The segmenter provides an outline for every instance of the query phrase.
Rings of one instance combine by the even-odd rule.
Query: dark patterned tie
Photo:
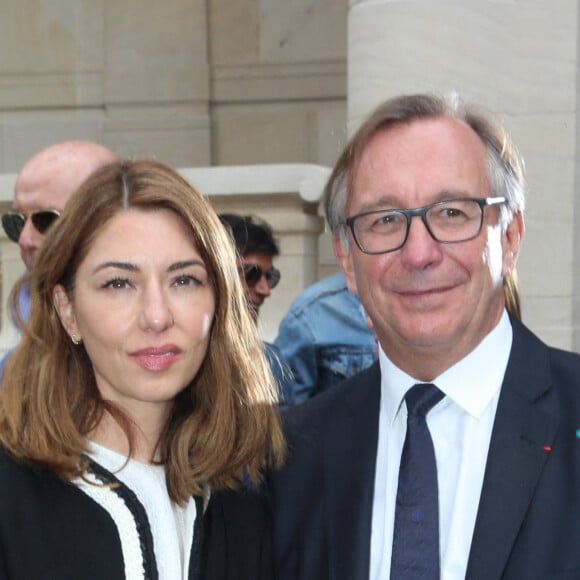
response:
[[[405,397],[408,415],[406,436],[401,457],[396,504],[390,580],[438,580],[440,576],[438,497],[437,470],[433,445],[426,421],[426,414],[445,396],[434,384],[417,384],[408,391]]]

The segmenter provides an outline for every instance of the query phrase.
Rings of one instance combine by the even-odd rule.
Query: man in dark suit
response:
[[[276,563],[279,580],[411,580],[418,578],[487,580],[580,579],[580,356],[548,347],[506,311],[503,285],[514,270],[524,230],[524,179],[522,162],[504,129],[495,120],[458,100],[416,95],[395,98],[380,105],[355,133],[337,163],[324,191],[325,214],[334,236],[334,250],[351,291],[359,294],[379,340],[379,361],[368,370],[284,415],[290,455],[286,466],[271,478]],[[419,544],[399,526],[399,512],[415,481],[408,478],[407,442],[412,430],[407,396],[416,384],[435,384],[440,396],[425,418],[434,463],[435,535]],[[414,524],[428,519],[420,496],[411,512]],[[410,563],[399,566],[410,553]]]

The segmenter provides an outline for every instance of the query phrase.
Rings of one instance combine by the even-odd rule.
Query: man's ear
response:
[[[59,284],[54,287],[53,292],[53,302],[59,318],[65,330],[74,342],[81,338],[77,323],[73,305],[68,295],[63,286]]]
[[[521,242],[525,229],[523,216],[521,212],[517,212],[514,216],[506,230],[502,235],[502,274],[503,278],[507,278],[515,267],[519,253]]]
[[[351,293],[357,294],[357,287],[354,272],[354,268],[352,260],[352,256],[350,248],[346,248],[339,236],[333,236],[333,248],[336,258],[344,276],[348,288]]]

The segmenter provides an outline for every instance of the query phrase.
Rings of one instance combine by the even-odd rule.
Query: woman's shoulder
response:
[[[64,479],[48,468],[28,460],[15,457],[0,445],[0,516],[25,510],[32,512],[36,510],[43,510],[47,513],[52,512],[56,513],[64,507],[64,512],[70,515],[79,507],[79,502],[88,506],[92,506],[93,502],[71,481]]]
[[[29,462],[15,458],[0,445],[0,491],[9,486],[16,484],[20,486],[30,484],[36,480],[44,470],[42,470],[34,466]]]
[[[68,496],[74,488],[70,483],[64,481],[53,472],[26,460],[16,458],[0,446],[0,509],[2,513],[18,510],[24,507],[31,508],[39,501],[45,501],[52,497],[56,498],[62,495]]]
[[[123,557],[115,523],[108,513],[72,483],[61,478],[51,471],[13,457],[4,449],[0,448],[0,578],[4,569],[8,578],[26,578],[121,578]]]

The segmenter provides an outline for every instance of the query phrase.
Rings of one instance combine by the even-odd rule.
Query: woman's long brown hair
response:
[[[182,219],[206,265],[215,297],[216,309],[206,358],[196,376],[176,398],[173,410],[158,443],[158,455],[165,466],[168,489],[173,500],[181,503],[193,494],[201,494],[208,488],[237,487],[244,476],[258,486],[262,469],[269,464],[280,464],[284,453],[284,443],[276,411],[277,391],[254,324],[248,312],[236,265],[234,250],[226,232],[209,202],[171,167],[155,161],[119,161],[97,170],[72,197],[60,218],[47,234],[30,277],[14,288],[16,294],[22,284],[29,283],[32,304],[29,324],[24,326],[22,340],[6,366],[0,396],[0,443],[15,457],[47,468],[66,478],[81,476],[86,467],[87,436],[107,410],[117,419],[131,442],[133,429],[129,416],[100,397],[90,359],[82,345],[74,346],[60,323],[53,302],[53,288],[59,283],[74,297],[75,274],[101,228],[116,214],[131,208],[147,211],[170,210]]]

